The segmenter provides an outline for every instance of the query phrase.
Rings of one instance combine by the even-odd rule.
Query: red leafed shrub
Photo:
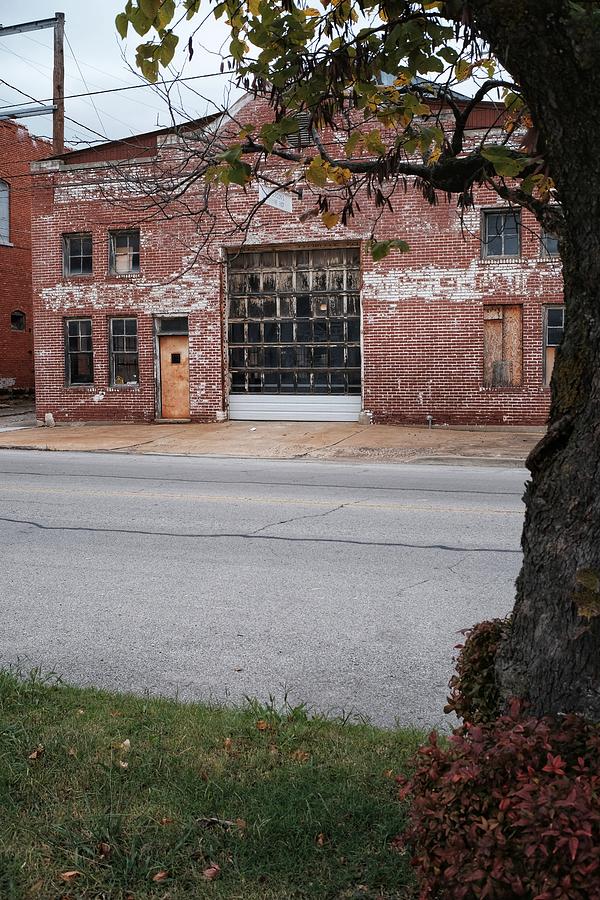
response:
[[[467,722],[474,723],[492,722],[500,713],[500,694],[496,679],[495,664],[497,650],[510,625],[510,619],[496,619],[489,621],[485,621],[464,632],[466,636],[464,644],[457,647],[460,652],[456,660],[456,672],[449,681],[450,693],[447,704],[444,709],[446,713],[455,712],[457,716]]]
[[[413,849],[413,860],[421,885],[420,899],[446,900],[505,900],[522,897],[531,900],[586,900],[600,897],[600,728],[576,716],[537,720],[519,720],[517,709],[487,726],[468,725],[454,734],[444,746],[433,732],[427,745],[419,750],[416,772],[409,781],[401,781],[400,797],[411,799],[410,827],[404,837]]]

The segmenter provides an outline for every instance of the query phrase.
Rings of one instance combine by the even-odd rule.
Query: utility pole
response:
[[[53,155],[61,155],[64,151],[64,22],[65,18],[64,13],[58,11],[55,15],[54,36],[53,81]]]
[[[49,28],[54,28],[53,100],[52,107],[41,105],[37,107],[16,108],[0,115],[0,119],[13,119],[46,114],[52,111],[53,119],[53,155],[61,155],[64,151],[64,30],[65,14],[58,11],[53,19],[38,20],[5,27],[0,26],[0,37]]]

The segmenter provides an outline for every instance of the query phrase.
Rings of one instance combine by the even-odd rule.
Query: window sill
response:
[[[63,274],[62,280],[66,282],[72,281],[76,281],[80,279],[91,279],[94,277],[94,273],[84,273],[80,274]]]
[[[134,279],[140,277],[141,272],[136,272],[120,273],[109,271],[107,274],[107,279],[121,280],[126,279]]]
[[[13,248],[14,246],[13,242],[2,240],[0,238],[0,247],[4,247]]]
[[[486,256],[480,257],[479,261],[482,263],[487,264],[499,263],[504,264],[513,264],[521,262],[524,258],[522,255],[514,256],[504,255],[499,256]]]
[[[108,386],[109,390],[113,390],[120,391],[128,389],[131,390],[139,390],[141,384],[137,383],[134,384],[133,383],[129,384],[111,384]]]

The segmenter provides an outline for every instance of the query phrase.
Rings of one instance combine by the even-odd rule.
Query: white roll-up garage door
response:
[[[361,409],[360,303],[359,292],[360,253],[357,247],[333,247],[325,249],[243,251],[230,256],[228,268],[228,345],[230,388],[230,418],[246,420],[355,421]]]

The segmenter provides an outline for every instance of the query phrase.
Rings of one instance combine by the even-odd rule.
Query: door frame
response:
[[[155,420],[162,420],[162,389],[160,355],[160,337],[172,335],[187,336],[188,340],[188,353],[189,351],[189,317],[187,312],[170,312],[164,315],[156,314],[153,317],[153,341],[155,388]],[[179,319],[185,317],[188,321],[187,331],[175,330],[171,332],[164,330],[160,330],[160,322],[171,319]]]

